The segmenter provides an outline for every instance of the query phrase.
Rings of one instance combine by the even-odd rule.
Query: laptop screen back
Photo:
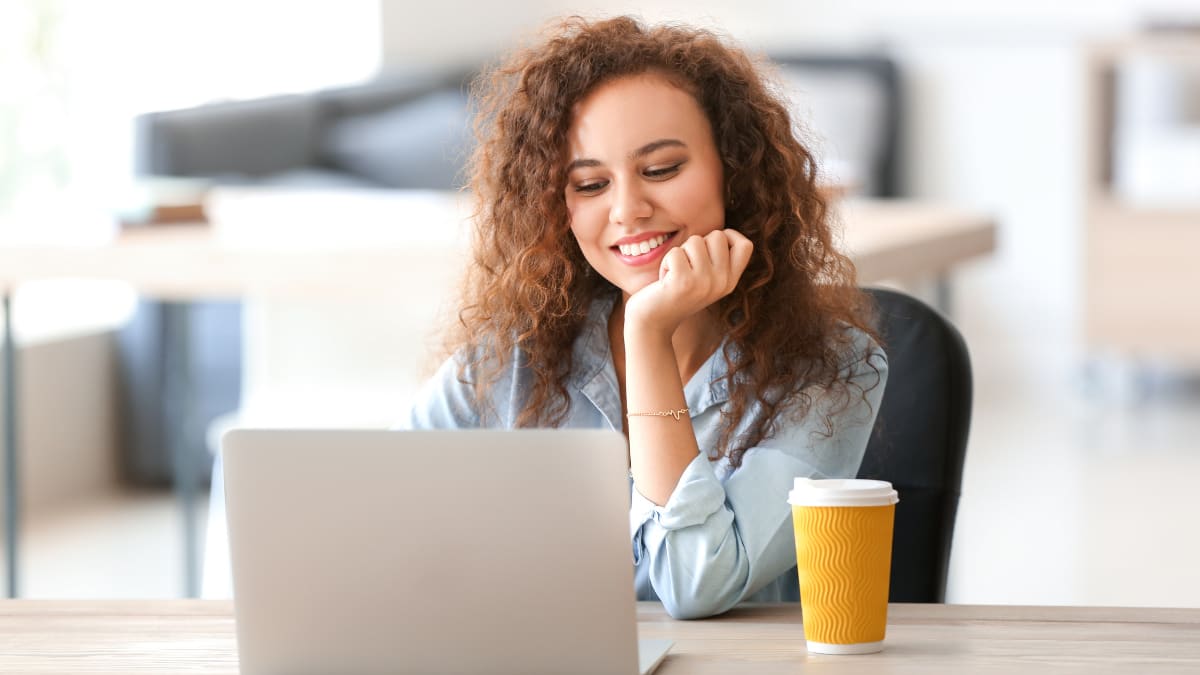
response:
[[[451,431],[235,430],[223,442],[225,488],[240,659],[243,673],[580,673],[637,673],[636,623],[628,519],[629,499],[624,438],[616,432],[593,430]]]

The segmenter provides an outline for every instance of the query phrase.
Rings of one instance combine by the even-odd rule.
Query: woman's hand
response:
[[[662,331],[668,338],[686,318],[706,308],[733,291],[749,262],[753,248],[751,241],[738,231],[730,229],[719,229],[702,236],[692,235],[681,245],[667,252],[661,263],[659,279],[632,295],[625,308],[625,322],[628,327],[632,321],[642,328]]]

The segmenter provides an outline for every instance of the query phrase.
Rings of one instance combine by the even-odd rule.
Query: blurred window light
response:
[[[297,92],[366,79],[377,71],[379,58],[378,0],[309,0],[305,2],[274,0],[121,0],[99,3],[77,0],[68,4],[65,40],[75,61],[92,76],[85,78],[93,93],[121,99],[124,108],[138,112],[198,105],[212,100],[249,98],[284,92]]]
[[[0,3],[0,131],[0,244],[49,239],[79,243],[110,237],[114,231],[114,213],[126,204],[133,187],[133,120],[139,113],[192,106],[208,102],[304,91],[368,80],[378,72],[380,60],[379,0],[169,0],[5,0]],[[121,295],[110,303],[119,315],[128,297]],[[77,306],[96,301],[81,297]]]

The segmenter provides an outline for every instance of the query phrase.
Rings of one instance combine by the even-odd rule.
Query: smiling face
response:
[[[666,251],[683,243],[689,236],[706,234],[724,226],[723,173],[710,122],[694,98],[659,75],[645,74],[616,79],[601,85],[576,105],[568,137],[568,177],[564,195],[572,229],[584,256],[594,269],[629,296],[659,278],[659,264]]]

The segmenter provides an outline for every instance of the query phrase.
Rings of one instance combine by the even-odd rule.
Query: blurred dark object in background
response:
[[[452,189],[459,183],[461,170],[471,147],[471,119],[466,91],[469,74],[393,77],[369,83],[306,94],[283,95],[261,99],[211,104],[195,108],[146,114],[137,120],[136,164],[139,175],[202,177],[216,184],[245,184],[293,187],[350,187]]]
[[[1142,23],[1142,30],[1147,33],[1166,34],[1178,34],[1182,36],[1200,36],[1200,13],[1195,13],[1188,16],[1160,16],[1147,18]]]
[[[173,482],[175,465],[171,450],[172,430],[185,429],[183,441],[197,479],[207,481],[212,471],[205,442],[205,430],[212,420],[240,406],[242,361],[241,344],[242,326],[241,307],[239,302],[201,302],[182,304],[141,300],[133,317],[117,335],[122,430],[123,478],[131,484],[165,486]],[[178,319],[186,311],[186,319]]]

